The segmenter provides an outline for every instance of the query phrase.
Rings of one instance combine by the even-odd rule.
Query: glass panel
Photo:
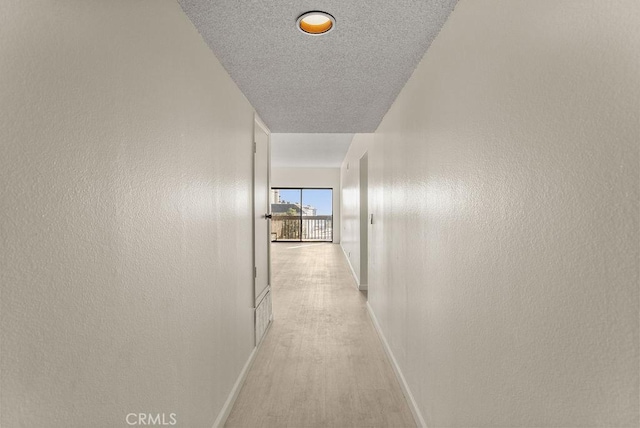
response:
[[[301,189],[271,189],[271,211],[272,215],[271,226],[271,241],[301,241]]]
[[[302,240],[311,241],[332,241],[332,189],[302,189]]]

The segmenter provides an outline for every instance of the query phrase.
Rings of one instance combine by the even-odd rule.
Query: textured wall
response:
[[[1,257],[1,423],[5,427],[124,427],[127,412],[164,413],[176,413],[178,426],[211,427],[253,347],[251,213],[253,110],[174,1],[103,1],[31,3],[5,0],[0,15],[0,121]]]
[[[325,188],[332,188],[333,212],[334,229],[333,240],[334,243],[339,243],[341,238],[340,229],[341,220],[340,203],[340,173],[338,168],[303,168],[271,167],[271,187],[292,187]]]
[[[428,426],[607,426],[639,426],[639,234],[640,36],[640,4],[636,1],[531,1],[465,0],[460,3],[380,125],[370,149],[371,209],[378,221],[373,225],[369,300]],[[343,217],[356,214],[348,212],[345,199]]]

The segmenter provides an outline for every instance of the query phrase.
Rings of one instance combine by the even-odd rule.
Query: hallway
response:
[[[366,298],[356,288],[340,246],[331,244],[278,243],[271,245],[274,322],[263,342],[227,422],[226,427],[402,427],[416,426],[395,376],[366,310]]]
[[[364,427],[495,428],[640,427],[640,0],[508,0],[346,1],[99,0],[34,2],[3,0],[0,14],[0,428],[64,428]],[[284,196],[291,189],[331,190],[330,200]],[[285,232],[328,242],[278,242]],[[268,248],[273,248],[271,283],[269,279]]]

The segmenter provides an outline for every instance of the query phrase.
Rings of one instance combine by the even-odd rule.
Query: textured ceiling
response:
[[[349,133],[374,131],[452,10],[457,0],[271,0],[179,0],[182,8],[273,133]],[[336,20],[335,29],[323,36],[311,36],[301,33],[295,25],[298,16],[309,10],[321,10],[332,14]]]
[[[274,167],[294,167],[339,168],[347,152],[354,134],[340,134],[336,133],[328,134],[323,134],[317,133],[307,134],[271,133],[271,165]]]

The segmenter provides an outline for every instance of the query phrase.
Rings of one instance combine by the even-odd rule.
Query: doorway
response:
[[[333,242],[333,189],[329,188],[271,188],[271,210],[272,214],[271,229],[271,242]]]

